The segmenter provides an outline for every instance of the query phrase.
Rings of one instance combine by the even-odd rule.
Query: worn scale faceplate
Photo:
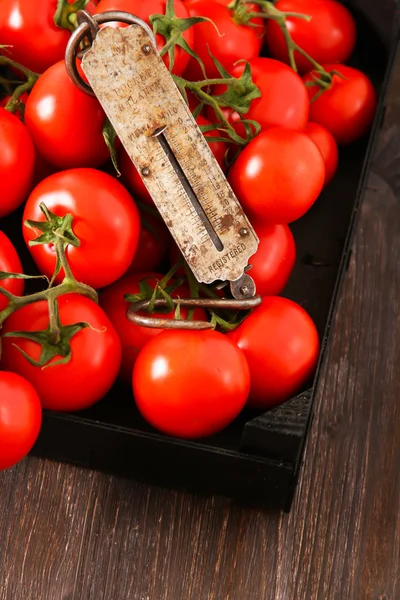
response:
[[[114,127],[122,143],[141,176],[160,213],[198,281],[210,284],[216,280],[235,281],[241,277],[250,257],[257,251],[258,239],[180,93],[146,31],[139,26],[133,25],[125,28],[105,27],[98,32],[92,46],[84,55],[82,68],[95,94]]]

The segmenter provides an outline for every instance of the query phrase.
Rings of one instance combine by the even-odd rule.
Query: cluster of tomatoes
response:
[[[373,86],[364,73],[343,64],[351,57],[356,39],[356,27],[351,13],[336,0],[253,0],[99,0],[38,0],[34,2],[3,0],[0,4],[0,82],[2,93],[0,113],[0,221],[23,205],[22,236],[39,270],[48,283],[39,290],[24,296],[25,274],[13,242],[0,230],[0,325],[1,329],[0,398],[0,468],[9,468],[29,452],[39,433],[42,409],[77,412],[98,402],[120,377],[133,387],[133,396],[140,412],[154,427],[167,434],[190,439],[211,435],[226,427],[247,406],[266,410],[292,397],[311,378],[319,356],[319,338],[312,319],[300,306],[280,296],[291,274],[296,258],[295,242],[288,224],[304,216],[334,175],[338,164],[338,145],[351,143],[369,130],[377,103]],[[81,92],[68,78],[64,60],[65,47],[76,24],[76,10],[83,8],[94,14],[116,9],[134,14],[153,26],[160,52],[260,239],[258,251],[251,259],[251,273],[263,302],[243,318],[243,314],[174,307],[170,299],[221,295],[219,288],[197,284],[159,215],[137,171],[114,134],[97,99]],[[210,320],[216,328],[204,331],[159,330],[132,323],[126,315],[131,302],[148,298],[150,314],[168,319]],[[166,300],[166,310],[154,308],[157,297]]]

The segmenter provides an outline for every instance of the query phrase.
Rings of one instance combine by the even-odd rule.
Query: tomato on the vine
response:
[[[105,163],[110,155],[109,150],[104,140],[102,131],[106,116],[98,100],[80,91],[70,79],[67,73],[64,61],[60,61],[49,68],[39,79],[32,90],[26,103],[25,116],[25,123],[36,147],[42,156],[50,163],[61,169],[65,169],[77,167],[97,167]]]
[[[305,132],[314,142],[318,147],[323,157],[325,165],[325,186],[329,184],[336,172],[338,165],[339,157],[337,144],[331,133],[323,126],[317,123],[309,122],[306,127]]]
[[[264,30],[263,19],[259,18],[251,19],[250,24],[237,24],[234,20],[232,13],[227,7],[212,0],[187,0],[185,5],[191,16],[208,17],[213,23],[207,21],[193,25],[194,37],[194,50],[203,62],[208,78],[221,77],[210,55],[214,57],[229,71],[237,61],[241,59],[249,60],[258,56],[262,43]],[[191,80],[203,80],[204,76],[197,60],[192,57],[184,74],[185,78]]]
[[[329,73],[336,71],[341,75],[333,74],[331,85],[316,97],[321,88],[317,85],[313,85],[307,88],[311,102],[310,109],[310,120],[324,126],[333,136],[339,145],[349,144],[361,137],[369,130],[375,114],[377,103],[376,92],[369,78],[360,71],[347,65],[335,64],[326,64],[322,67]],[[306,83],[311,83],[318,74],[314,72],[310,72],[303,78]]]
[[[130,195],[124,187],[110,175],[93,169],[73,169],[54,174],[44,180],[33,190],[26,204],[23,217],[24,221],[46,221],[39,205],[43,202],[50,211],[60,218],[68,214],[73,214],[72,232],[79,240],[79,246],[68,245],[66,251],[67,258],[73,274],[77,280],[95,288],[100,288],[108,285],[123,275],[131,263],[137,248],[140,230],[140,217],[139,212]],[[39,230],[24,225],[23,230],[24,239],[40,271],[51,278],[56,264],[56,255],[53,243],[29,245],[30,241],[35,239],[41,234]],[[60,282],[63,276],[63,270],[55,281]]]
[[[118,374],[121,360],[121,348],[119,339],[110,321],[102,309],[94,302],[88,298],[78,294],[68,294],[58,298],[59,315],[61,324],[65,326],[77,323],[88,323],[89,326],[77,332],[70,341],[71,355],[69,362],[62,364],[50,364],[58,361],[62,357],[55,357],[45,368],[33,365],[27,359],[15,346],[19,347],[33,360],[38,361],[42,349],[38,343],[24,338],[2,337],[3,351],[1,362],[2,368],[19,374],[27,379],[37,390],[43,407],[51,410],[62,411],[77,411],[89,407],[101,399],[112,386]],[[1,334],[18,331],[35,332],[47,329],[49,325],[49,316],[48,303],[44,300],[22,307],[7,318]]]
[[[230,170],[228,178],[232,187],[248,216],[261,224],[288,223],[298,219],[308,211],[317,198],[323,187],[325,176],[324,162],[321,153],[316,145],[305,133],[280,127],[276,127],[262,132],[248,144],[238,157]]]
[[[24,124],[20,121],[18,117],[12,114],[3,108],[0,108],[0,177],[1,184],[0,195],[0,217],[6,216],[20,206],[29,194],[33,178],[35,157],[35,150],[30,136]]]
[[[212,435],[226,427],[241,411],[246,401],[250,385],[249,369],[244,354],[223,334],[213,331],[165,331],[147,343],[138,356],[133,373],[133,388],[136,404],[143,417],[154,427],[167,434],[182,438],[197,438]]]
[[[13,273],[23,273],[22,266],[17,252],[9,238],[0,230],[0,272]],[[17,296],[22,296],[24,289],[24,283],[23,279],[16,279],[12,278],[10,279],[0,280],[0,287]],[[8,299],[0,293],[0,311],[4,309],[8,304]]]
[[[306,88],[300,76],[286,65],[274,59],[259,57],[248,61],[251,67],[252,79],[261,92],[261,97],[253,99],[249,109],[243,118],[257,121],[263,130],[276,126],[282,126],[302,130],[307,124],[309,112],[309,100]],[[244,136],[245,132],[244,126],[240,124],[240,117],[238,113],[228,108],[224,108],[223,112],[240,135]],[[238,78],[243,74],[245,63],[239,63],[230,70],[231,75]],[[212,96],[217,96],[226,92],[226,86],[219,84],[214,87]],[[207,106],[207,118],[213,123],[217,119],[213,107]]]
[[[291,16],[286,18],[286,24],[293,41],[297,44],[319,64],[332,62],[339,63],[346,62],[354,49],[356,38],[356,25],[353,17],[347,8],[340,2],[333,0],[279,0],[275,5],[276,9],[285,12],[293,12],[307,15],[312,18],[308,20]],[[272,19],[268,19],[266,25],[266,40],[268,48],[273,57],[285,62],[289,62],[286,42],[278,23]],[[299,71],[304,72],[313,67],[308,59],[295,50],[294,57]]]
[[[0,36],[1,44],[11,46],[7,50],[8,55],[15,61],[36,73],[42,73],[49,67],[64,57],[66,46],[70,36],[70,32],[55,25],[54,18],[57,7],[57,0],[35,0],[35,2],[23,0],[1,0],[0,5]]]
[[[316,367],[319,353],[319,339],[317,330],[311,318],[303,308],[288,299],[272,296],[264,297],[260,305],[232,332],[226,335],[243,350],[250,368],[251,388],[247,404],[251,407],[269,409],[289,399],[300,390],[312,375]]]
[[[293,236],[288,226],[280,224],[276,225],[259,225],[255,223],[254,228],[259,239],[259,245],[256,253],[248,260],[252,267],[249,274],[255,282],[257,293],[261,296],[268,296],[277,295],[281,293],[286,285],[294,267],[296,256],[296,248]]]
[[[163,275],[155,273],[138,273],[138,274],[125,277],[116,282],[104,291],[100,297],[100,305],[111,320],[119,336],[122,347],[122,361],[120,374],[123,380],[131,381],[133,367],[140,351],[149,340],[161,333],[162,329],[151,328],[138,325],[128,320],[126,314],[130,304],[123,298],[127,294],[136,294],[140,292],[139,282],[145,280],[154,289],[156,283],[162,279]],[[182,298],[189,297],[189,290],[182,285],[170,295],[174,298],[180,297]],[[196,308],[193,314],[193,320],[207,320],[207,314],[202,308]],[[150,315],[155,318],[174,319],[174,312],[155,312]],[[181,319],[188,319],[188,308],[181,307]],[[173,284],[172,279],[167,285]]]
[[[19,375],[11,372],[0,371],[0,470],[12,467],[29,453],[36,441],[40,431],[42,420],[42,409],[38,394],[30,382]]]
[[[131,13],[144,21],[148,24],[150,24],[149,16],[157,14],[165,15],[166,0],[100,0],[95,11],[95,14],[116,10]],[[189,61],[190,56],[179,46],[175,46],[174,51],[174,66],[172,72],[176,75],[181,75],[184,71]],[[182,19],[189,18],[189,14],[185,4],[180,0],[174,0],[174,10],[177,18]],[[193,28],[190,28],[183,32],[183,37],[189,46],[193,48],[194,40]],[[156,34],[156,44],[159,51],[163,48],[166,42],[165,38],[161,34]],[[169,69],[169,58],[168,53],[162,58]],[[126,26],[121,23],[112,22],[110,26]]]

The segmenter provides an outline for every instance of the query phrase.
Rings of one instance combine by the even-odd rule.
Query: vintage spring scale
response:
[[[66,53],[66,63],[69,76],[81,90],[97,97],[128,154],[138,171],[156,206],[197,280],[202,283],[221,282],[221,287],[229,282],[233,300],[192,299],[175,301],[184,306],[208,306],[245,309],[255,306],[260,302],[253,279],[247,274],[249,258],[257,251],[258,239],[192,115],[157,50],[154,34],[147,24],[129,13],[114,11],[93,16],[80,10],[77,15],[79,26],[70,39]],[[136,314],[150,302],[146,300],[137,303],[128,310],[128,318],[149,327],[206,328],[212,326],[206,322],[163,320]],[[79,52],[82,59],[82,69],[90,85],[83,80],[76,65],[76,57]],[[124,22],[128,27],[98,27],[109,22]],[[155,305],[165,305],[165,300],[159,299]],[[90,41],[82,50],[84,40]]]

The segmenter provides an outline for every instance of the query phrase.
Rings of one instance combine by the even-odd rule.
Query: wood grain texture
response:
[[[400,68],[396,72],[385,116],[384,134],[376,155],[359,217],[348,275],[343,287],[316,400],[315,415],[305,454],[305,462],[292,512],[288,515],[245,509],[221,498],[205,498],[154,488],[62,464],[30,459],[0,476],[0,600],[400,600],[400,273]]]

